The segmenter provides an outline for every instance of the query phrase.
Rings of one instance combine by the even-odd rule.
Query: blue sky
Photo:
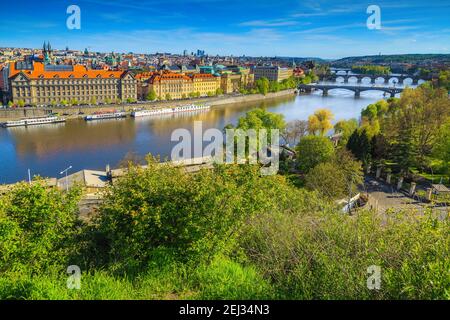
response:
[[[138,52],[148,53],[159,52],[183,53],[184,48],[191,52],[201,48],[209,54],[225,54],[259,56],[283,56],[335,58],[359,55],[419,53],[450,53],[450,0],[402,0],[392,1],[382,0],[362,1],[340,0],[333,1],[317,0],[124,0],[44,0],[40,1],[12,0],[1,4],[3,13],[0,19],[0,47],[41,47],[44,40],[48,40],[57,48],[88,49],[93,51]],[[81,30],[70,30],[66,28],[67,7],[74,4],[81,8]],[[369,30],[365,24],[369,16],[366,12],[368,5],[378,5],[381,9],[381,30]]]

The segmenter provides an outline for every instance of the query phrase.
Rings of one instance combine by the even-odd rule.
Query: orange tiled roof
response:
[[[158,82],[162,81],[177,80],[186,80],[190,81],[192,79],[187,76],[181,74],[168,72],[163,72],[161,73],[155,73],[149,80],[150,83]]]
[[[142,72],[144,73],[140,73],[135,76],[136,77],[134,78],[139,80],[145,78],[143,79],[148,78],[149,78],[155,73],[153,72]]]
[[[54,78],[56,77],[65,79],[71,77],[78,78],[82,78],[86,76],[89,78],[120,78],[126,71],[95,70],[89,69],[82,65],[73,65],[73,71],[45,71],[43,63],[39,62],[33,62],[33,70],[17,70],[15,67],[15,63],[11,61],[10,66],[10,71],[9,78],[13,77],[21,72],[31,79],[37,79],[41,78],[48,79]]]
[[[205,74],[207,73],[203,74],[199,73],[198,74],[194,74],[191,76],[193,79],[200,78],[209,78],[211,79],[216,78],[214,75],[210,74]]]

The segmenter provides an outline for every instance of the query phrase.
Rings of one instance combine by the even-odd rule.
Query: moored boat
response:
[[[209,109],[211,107],[208,105],[197,105],[193,104],[191,105],[179,106],[171,108],[164,108],[144,110],[136,110],[131,113],[131,116],[136,118],[137,117],[150,116],[155,115],[159,115],[171,113],[186,112],[190,111],[205,110]]]
[[[171,108],[162,108],[158,109],[140,110],[136,110],[131,113],[131,116],[136,118],[137,117],[149,116],[156,115],[160,115],[164,114],[173,113],[173,109]]]
[[[24,119],[17,120],[7,121],[2,124],[3,127],[9,127],[26,126],[37,125],[48,124],[65,122],[66,120],[57,116],[53,115],[49,116],[47,116],[34,118]]]
[[[93,113],[95,114],[85,116],[85,120],[87,121],[96,120],[110,119],[119,118],[123,118],[127,116],[126,112],[117,112],[113,111],[115,112],[105,112]]]

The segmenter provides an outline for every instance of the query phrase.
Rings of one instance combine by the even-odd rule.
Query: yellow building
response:
[[[144,98],[152,89],[156,94],[157,100],[163,100],[180,99],[187,98],[189,94],[193,92],[193,84],[191,78],[187,76],[180,74],[168,72],[163,72],[159,73],[156,73],[148,79],[148,86],[142,89]]]
[[[221,88],[224,94],[230,94],[228,93],[238,92],[242,88],[246,88],[254,83],[254,76],[249,69],[239,68],[237,72],[223,72],[221,76]]]
[[[293,69],[289,68],[284,68],[277,66],[255,66],[253,67],[254,79],[255,81],[260,79],[264,77],[268,79],[270,81],[275,81],[280,82],[293,76]]]
[[[164,71],[160,72],[156,72],[147,79],[143,76],[139,75],[135,76],[142,80],[138,86],[139,98],[144,100],[150,91],[154,90],[157,99],[162,100],[183,99],[195,96],[200,96],[215,95],[221,84],[220,78],[209,74],[193,74],[189,76],[177,73]]]
[[[215,95],[217,91],[221,86],[221,80],[220,78],[210,74],[193,74],[191,77],[193,84],[193,91],[201,96]]]
[[[88,70],[85,66],[79,65],[45,65],[37,61],[23,69],[17,62],[9,64],[9,100],[16,104],[22,102],[28,105],[32,104],[39,105],[48,105],[65,101],[70,102],[75,100],[79,103],[102,102],[131,99],[135,100],[137,97],[137,82],[130,73],[123,71],[97,70]]]

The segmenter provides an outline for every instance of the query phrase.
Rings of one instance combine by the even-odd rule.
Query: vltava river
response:
[[[82,169],[93,169],[104,170],[108,163],[113,168],[129,153],[144,155],[150,153],[169,158],[172,147],[177,143],[170,141],[172,131],[178,128],[192,129],[194,121],[202,121],[204,130],[210,128],[222,129],[227,124],[236,123],[237,119],[253,108],[262,107],[269,111],[283,114],[287,121],[298,119],[305,120],[318,108],[328,108],[335,114],[335,121],[352,118],[359,118],[361,109],[383,98],[383,93],[375,91],[363,92],[360,98],[354,98],[353,92],[337,89],[330,92],[328,97],[322,97],[320,91],[308,95],[294,96],[266,102],[212,107],[210,111],[205,111],[164,116],[153,116],[136,119],[130,118],[115,120],[107,120],[86,122],[82,120],[73,120],[63,124],[45,125],[32,127],[0,128],[0,183],[10,183],[27,179],[27,170],[31,170],[32,175],[39,175],[47,177],[60,177],[59,172],[72,164],[72,173]]]

